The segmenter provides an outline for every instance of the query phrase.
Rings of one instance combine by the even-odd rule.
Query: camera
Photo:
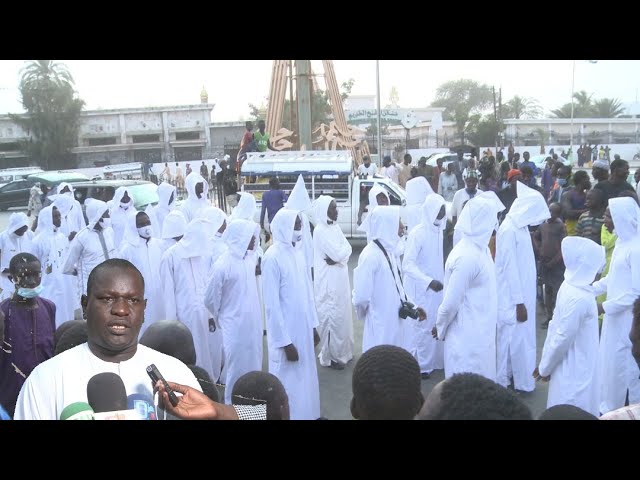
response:
[[[405,319],[408,317],[418,320],[419,314],[415,305],[407,301],[403,301],[399,310],[399,315],[401,319]]]

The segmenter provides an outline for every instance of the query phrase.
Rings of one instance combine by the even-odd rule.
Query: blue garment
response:
[[[260,224],[264,225],[265,210],[267,212],[269,224],[271,223],[276,214],[284,205],[287,199],[286,195],[283,190],[270,190],[265,192],[262,197],[262,206],[260,218]]]
[[[520,170],[523,167],[527,166],[531,168],[533,172],[534,176],[536,176],[539,174],[539,170],[537,166],[533,162],[529,161],[525,161],[520,164]]]
[[[1,405],[0,406],[0,421],[5,420],[11,420],[11,418]]]

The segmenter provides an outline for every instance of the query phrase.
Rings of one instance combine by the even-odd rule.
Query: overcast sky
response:
[[[212,116],[214,122],[242,120],[249,117],[248,103],[259,104],[265,100],[269,90],[272,60],[181,61],[87,60],[60,60],[67,65],[75,80],[76,88],[88,109],[161,106],[199,103],[203,84],[209,95],[209,102],[215,104]],[[571,100],[572,60],[541,61],[537,60],[498,61],[424,60],[382,60],[380,64],[380,76],[382,105],[387,104],[390,91],[394,85],[398,90],[400,107],[415,108],[428,106],[433,99],[438,86],[445,81],[467,78],[502,88],[503,103],[515,95],[535,98],[547,113]],[[595,64],[578,59],[575,70],[575,91],[585,90],[596,98],[607,97],[617,98],[624,103],[631,103],[637,100],[640,77],[640,61],[600,60]],[[375,60],[336,60],[334,64],[338,84],[353,77],[355,82],[352,94],[363,95],[376,93]],[[25,61],[3,59],[0,63],[0,114],[22,112],[18,90],[19,76]],[[323,74],[321,61],[313,61],[312,66],[315,74]],[[318,77],[319,86],[324,89],[324,77]]]

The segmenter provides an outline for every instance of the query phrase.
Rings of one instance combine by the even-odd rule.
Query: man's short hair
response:
[[[258,371],[253,371],[245,374],[238,379],[233,386],[232,395],[232,404],[237,405],[257,405],[266,403],[267,416],[267,420],[287,420],[290,418],[283,418],[283,413],[289,412],[289,402],[286,390],[278,378],[274,375],[266,372]]]
[[[437,411],[432,411],[422,419],[429,420],[533,420],[529,408],[507,389],[483,376],[472,373],[461,373],[453,375],[442,383]]]
[[[117,269],[127,269],[136,272],[141,280],[144,289],[145,283],[144,278],[140,271],[130,262],[126,260],[117,258],[112,258],[103,262],[98,265],[90,272],[87,283],[87,298],[91,297],[91,291],[94,287],[97,277],[102,270]]]
[[[562,404],[558,405],[555,405],[545,410],[538,418],[538,420],[599,420],[599,418],[592,414],[576,406],[567,404]]]
[[[414,357],[405,349],[390,345],[378,345],[366,351],[357,362],[353,371],[352,382],[353,399],[352,414],[354,405],[359,418],[369,420],[408,420],[413,419],[420,409],[424,400],[421,391],[421,379],[420,368]]]
[[[533,176],[533,171],[531,167],[527,165],[520,167],[520,172],[521,170],[522,175],[526,175],[530,177]]]
[[[21,252],[12,257],[9,264],[9,268],[10,272],[13,276],[17,275],[19,267],[25,264],[30,263],[35,261],[40,262],[37,257],[29,253],[25,252]]]
[[[88,338],[87,323],[84,321],[75,322],[75,320],[64,332],[59,338],[55,345],[54,356],[59,354],[65,351],[87,342]],[[72,322],[64,322],[68,324]]]
[[[610,163],[610,170],[612,173],[615,169],[619,168],[623,168],[626,166],[628,166],[628,162],[625,160],[621,159],[617,159]]]
[[[404,155],[403,159],[404,161],[408,160],[412,160],[412,159],[411,155],[407,153],[407,154]]]
[[[140,338],[139,343],[145,346],[167,355],[171,356],[181,361],[187,365],[193,365],[197,363],[196,351],[192,334],[188,327],[184,324],[176,320],[161,320],[153,323],[148,327]]]
[[[365,162],[370,161],[370,157],[368,155],[364,155],[366,156],[363,156],[363,163],[367,163]]]
[[[269,180],[269,184],[271,187],[275,187],[279,186],[279,179],[276,177],[271,177]]]
[[[578,184],[582,182],[582,181],[589,180],[589,175],[586,171],[582,170],[578,170],[573,176],[574,184]]]
[[[207,371],[200,367],[195,365],[188,365],[188,366],[196,378],[204,394],[211,400],[215,402],[219,402],[220,398],[218,390],[215,384],[211,379]]]

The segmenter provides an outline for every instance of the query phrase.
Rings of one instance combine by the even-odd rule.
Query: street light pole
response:
[[[377,138],[378,148],[378,163],[380,164],[382,153],[381,128],[381,105],[380,92],[379,69],[379,60],[376,60],[376,73],[377,95],[377,132],[378,140]]]
[[[570,143],[570,147],[569,151],[572,159],[573,159],[573,136],[574,114],[574,94],[575,72],[575,66],[576,62],[573,59],[572,70],[572,78],[571,101],[571,118]]]

